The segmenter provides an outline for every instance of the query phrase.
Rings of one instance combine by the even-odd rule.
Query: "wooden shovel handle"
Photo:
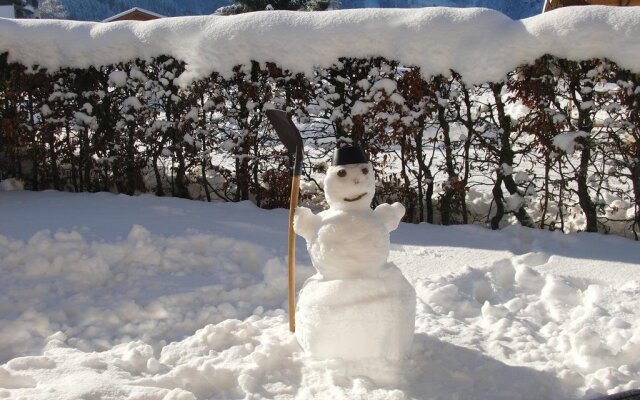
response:
[[[291,190],[290,204],[289,221],[288,244],[288,287],[289,291],[288,295],[289,303],[289,328],[292,333],[295,332],[295,307],[296,303],[295,294],[295,235],[293,223],[296,209],[298,204],[298,200],[300,184],[300,175],[293,175]]]

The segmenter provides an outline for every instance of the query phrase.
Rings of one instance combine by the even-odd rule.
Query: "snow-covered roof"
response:
[[[138,7],[134,7],[132,8],[115,15],[103,20],[102,22],[110,22],[118,19],[129,14],[136,12],[147,14],[154,17],[161,18],[165,18],[166,16],[147,10]]]
[[[522,20],[513,20],[496,11],[478,8],[369,9],[316,12],[275,11],[250,13],[233,16],[208,16],[164,18],[146,22],[125,21],[115,24],[54,20],[0,20],[0,51],[9,51],[9,61],[41,66],[53,70],[63,67],[85,68],[169,54],[186,63],[186,72],[182,74],[180,83],[187,84],[214,71],[229,76],[234,66],[254,60],[261,62],[271,61],[290,71],[311,74],[314,67],[330,66],[341,57],[359,57],[382,56],[409,65],[419,66],[425,76],[457,70],[468,84],[499,80],[518,65],[531,62],[546,53],[575,60],[605,57],[632,71],[640,71],[640,7],[625,7],[590,6],[563,8]]]
[[[543,12],[551,11],[551,10],[562,7],[577,6],[597,5],[618,6],[640,6],[640,0],[627,0],[623,1],[619,0],[545,0],[543,6]]]

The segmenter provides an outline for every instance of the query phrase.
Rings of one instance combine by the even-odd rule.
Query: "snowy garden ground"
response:
[[[398,364],[377,360],[361,364],[309,359],[286,328],[286,210],[263,211],[249,203],[216,204],[148,196],[13,191],[0,194],[0,398],[49,399],[234,399],[238,398],[403,399],[590,399],[601,394],[640,388],[640,249],[635,241],[597,234],[564,234],[513,227],[494,232],[477,226],[402,225],[392,235],[391,260],[399,266],[418,291],[418,309],[415,340],[409,358]],[[313,272],[303,239],[298,240],[298,289]]]

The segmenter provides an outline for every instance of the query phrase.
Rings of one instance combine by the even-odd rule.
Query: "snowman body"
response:
[[[386,264],[389,252],[389,232],[380,219],[376,217],[372,210],[361,210],[347,211],[330,209],[319,214],[320,219],[314,239],[307,243],[307,247],[312,260],[313,264],[325,279],[338,279],[355,278],[374,275],[382,269]]]
[[[372,358],[400,359],[410,348],[414,335],[416,299],[415,290],[395,265],[387,261],[390,247],[389,235],[398,225],[405,211],[400,203],[379,205],[374,211],[369,207],[376,187],[370,163],[330,166],[324,183],[325,195],[331,208],[316,215],[304,207],[298,208],[294,225],[296,232],[305,238],[312,262],[318,273],[307,280],[300,293],[297,308],[296,338],[306,352],[319,359],[339,358],[353,360]]]

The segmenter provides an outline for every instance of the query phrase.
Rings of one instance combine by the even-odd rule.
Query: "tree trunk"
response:
[[[586,232],[598,232],[597,221],[597,210],[595,205],[589,194],[588,183],[587,179],[588,175],[588,170],[591,160],[591,143],[589,137],[585,138],[577,138],[575,143],[579,143],[582,147],[581,152],[580,163],[577,172],[578,197],[580,205],[586,218]],[[588,109],[582,109],[580,100],[577,97],[577,91],[581,88],[580,81],[572,82],[570,88],[573,100],[575,105],[578,110],[578,128],[582,131],[590,134],[593,128],[593,123]],[[591,101],[593,98],[592,92],[584,93],[581,90],[582,102]],[[593,89],[593,84],[587,84],[583,86]]]
[[[184,155],[180,146],[178,146],[175,151],[175,154],[178,161],[178,166],[175,179],[176,180],[177,196],[178,197],[189,199],[190,195],[188,190],[186,174],[186,167]]]
[[[443,225],[448,225],[452,224],[452,205],[455,194],[455,184],[458,180],[455,172],[453,160],[453,155],[450,137],[450,127],[448,121],[446,120],[444,107],[438,105],[438,120],[443,133],[443,137],[445,148],[445,161],[446,171],[448,175],[447,184],[444,189],[444,193],[441,199],[441,221]]]
[[[60,180],[57,159],[57,155],[55,149],[55,143],[56,145],[55,137],[55,133],[53,129],[49,129],[48,132],[49,152],[50,162],[50,168],[53,186],[55,190],[61,190],[60,184]]]
[[[27,129],[29,133],[31,142],[32,180],[32,189],[36,191],[39,190],[39,164],[40,152],[38,146],[37,133],[35,129],[34,115],[33,106],[33,98],[30,92],[27,99],[27,108],[29,116],[29,123]]]
[[[544,194],[540,224],[540,228],[544,229],[545,225],[546,216],[548,209],[550,193],[549,190],[549,184],[551,165],[551,161],[549,155],[545,154],[544,162],[545,162],[544,187]]]
[[[128,136],[126,144],[126,176],[127,174],[126,193],[129,195],[134,195],[136,187],[135,180],[135,174],[136,170],[135,165],[134,142],[135,138],[134,133],[134,127],[129,127],[128,132]]]
[[[427,190],[425,196],[426,201],[427,219],[427,223],[434,224],[434,219],[433,210],[434,212],[433,203],[432,199],[434,190],[434,180],[430,170],[427,170],[427,174],[426,176],[428,184],[427,185]]]
[[[71,138],[71,132],[69,126],[65,124],[65,129],[67,145],[67,150],[69,154],[69,163],[71,168],[71,172],[72,184],[75,192],[79,192],[78,179],[78,174],[74,160],[75,159]]]
[[[259,163],[260,157],[259,150],[259,146],[257,142],[257,137],[256,142],[253,147],[254,152],[253,153],[253,161],[252,172],[253,186],[255,189],[255,193],[256,205],[261,208],[262,196],[262,187],[259,181]]]
[[[208,202],[211,202],[211,198],[209,186],[206,175],[206,160],[204,156],[201,161],[201,173],[203,184],[202,182],[205,192],[206,198]]]
[[[591,152],[589,145],[585,143],[581,153],[580,163],[579,165],[577,177],[579,203],[586,217],[586,232],[598,232],[597,223],[597,212],[596,207],[591,198],[588,191],[587,174],[588,176],[588,168],[590,164]]]
[[[639,240],[640,222],[640,162],[636,162],[632,169],[632,179],[634,192],[635,208],[634,223],[632,227],[632,232],[633,230],[635,241]]]
[[[492,84],[491,86],[495,101],[498,114],[499,123],[502,130],[500,154],[499,159],[499,169],[502,169],[502,165],[506,165],[512,169],[514,162],[515,154],[512,148],[511,141],[511,136],[512,132],[511,125],[511,117],[505,113],[504,104],[501,97],[501,93],[503,84]],[[522,226],[533,228],[535,227],[534,221],[527,212],[524,203],[513,213]],[[511,174],[503,175],[498,178],[504,182],[506,188],[510,195],[515,195],[524,196],[520,192]],[[503,196],[502,191],[500,191],[500,196]]]
[[[155,191],[157,196],[163,196],[165,195],[162,181],[160,172],[158,166],[159,157],[161,153],[162,149],[160,147],[159,151],[154,151],[152,155],[152,165],[156,181],[156,189]]]
[[[420,211],[419,222],[425,221],[424,210],[426,203],[427,213],[427,220],[429,223],[433,223],[433,207],[431,197],[433,193],[433,181],[429,169],[424,160],[424,151],[422,142],[424,129],[422,124],[415,138],[416,144],[416,156],[418,164],[418,184]],[[425,180],[431,188],[430,194],[428,185],[426,194],[422,185]]]
[[[558,170],[560,175],[561,181],[559,188],[558,207],[558,211],[560,219],[561,226],[561,230],[564,234],[565,230],[564,213],[563,209],[564,205],[564,189],[566,186],[566,180],[562,168],[562,164],[560,160],[558,160]]]
[[[415,201],[408,201],[414,196],[409,196],[412,190],[409,176],[407,172],[408,167],[408,163],[406,155],[408,153],[407,146],[407,139],[406,135],[402,134],[400,141],[400,151],[401,171],[401,175],[403,180],[404,186],[402,192],[406,194],[407,211],[405,215],[406,221],[412,221],[415,215]]]
[[[466,189],[470,173],[470,150],[472,141],[475,135],[474,123],[471,109],[472,103],[469,91],[464,84],[462,87],[463,96],[466,112],[466,118],[463,122],[467,130],[467,137],[464,144],[464,160],[463,187],[463,191],[461,194],[462,199],[463,221],[464,224],[468,224],[468,212],[466,202]]]
[[[84,180],[85,190],[90,192],[91,184],[91,173],[92,165],[91,160],[90,147],[88,135],[88,131],[85,129],[83,129],[81,135],[81,158],[83,165]]]
[[[235,164],[236,176],[236,183],[237,187],[234,201],[242,201],[249,199],[248,193],[249,195],[248,184],[249,180],[248,175],[248,162],[246,156],[238,155],[237,156]]]
[[[503,177],[500,172],[496,181],[493,187],[492,192],[495,204],[496,204],[496,215],[492,218],[490,223],[491,229],[496,230],[500,228],[500,223],[505,213],[503,193],[501,188]]]

